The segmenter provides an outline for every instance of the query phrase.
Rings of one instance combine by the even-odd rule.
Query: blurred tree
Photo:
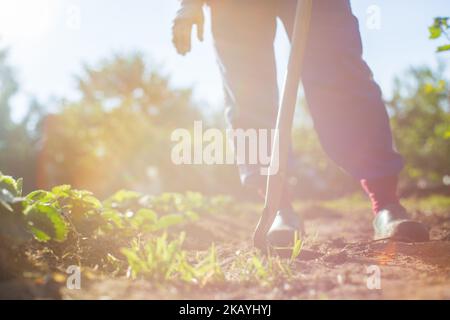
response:
[[[141,55],[136,54],[129,56],[117,55],[95,67],[85,66],[83,75],[78,78],[81,99],[74,103],[63,103],[59,112],[47,118],[44,125],[45,147],[40,163],[40,187],[48,187],[61,183],[70,183],[76,187],[89,189],[100,195],[108,195],[118,189],[127,188],[148,192],[157,192],[169,190],[179,191],[187,189],[205,191],[215,191],[211,186],[211,180],[215,180],[214,173],[199,166],[175,166],[170,159],[172,144],[170,140],[171,132],[178,128],[192,128],[194,121],[202,119],[202,113],[191,103],[191,91],[171,88],[168,78],[162,75],[156,70],[148,71]]]
[[[442,61],[435,70],[425,66],[411,68],[404,76],[395,80],[393,99],[389,103],[392,114],[392,123],[396,146],[405,159],[406,165],[401,182],[404,187],[413,187],[426,188],[443,186],[444,177],[450,175],[450,116],[449,81],[444,77],[445,65]]]
[[[295,178],[291,179],[295,192],[299,196],[309,198],[326,198],[342,196],[349,193],[352,193],[358,190],[358,183],[330,160],[323,150],[316,132],[312,126],[303,124],[294,128],[293,137],[293,146],[295,157]]]
[[[32,101],[21,119],[15,122],[12,118],[12,111],[11,100],[18,91],[19,87],[14,74],[14,70],[10,66],[7,61],[8,51],[4,49],[0,49],[0,171],[16,176],[25,178],[24,191],[31,191],[35,186],[36,164],[36,159],[38,152],[38,146],[40,122],[42,115],[42,108],[36,101]]]

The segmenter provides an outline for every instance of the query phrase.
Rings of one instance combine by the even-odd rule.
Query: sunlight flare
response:
[[[46,33],[47,33],[50,28],[54,15],[56,0],[0,0],[0,37],[5,38],[35,38],[40,37]]]

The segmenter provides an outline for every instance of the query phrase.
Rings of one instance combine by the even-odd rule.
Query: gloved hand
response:
[[[193,26],[196,25],[197,31],[197,36],[200,41],[203,41],[204,23],[203,0],[181,0],[181,7],[178,11],[173,23],[173,29],[172,27],[173,36],[172,41],[178,53],[184,55],[191,50],[191,35]]]

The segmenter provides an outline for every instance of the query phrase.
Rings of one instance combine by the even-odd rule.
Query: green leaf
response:
[[[126,258],[131,270],[131,276],[132,278],[136,278],[138,274],[146,270],[146,265],[144,260],[140,258],[137,251],[133,249],[125,248],[121,248],[121,252]]]
[[[121,214],[117,211],[115,210],[110,209],[112,210],[106,210],[101,213],[102,217],[107,221],[111,221],[116,227],[121,228],[124,226]]]
[[[29,227],[31,232],[35,238],[37,240],[41,242],[46,242],[52,239],[51,238],[51,237],[43,231],[39,229],[32,226]]]
[[[12,195],[16,197],[20,197],[21,195],[22,182],[17,183],[17,182],[14,178],[10,176],[0,175],[0,189],[5,189],[9,191]]]
[[[91,195],[87,195],[82,198],[83,203],[89,206],[90,208],[99,209],[102,207],[102,204],[98,199]]]
[[[257,275],[263,279],[267,277],[268,275],[268,273],[261,260],[257,256],[253,255],[251,260],[256,271]]]
[[[443,17],[445,18],[441,18],[441,23],[445,28],[449,28],[450,27],[448,22],[450,19],[450,17]]]
[[[446,140],[450,139],[450,130],[449,130],[445,132],[444,131],[443,138]]]
[[[197,221],[199,218],[199,214],[191,210],[189,210],[185,212],[185,215],[192,221]]]
[[[437,53],[438,52],[450,51],[450,44],[446,44],[448,45],[439,46],[437,49]]]
[[[52,189],[52,193],[56,195],[57,196],[68,196],[70,191],[71,191],[71,186],[69,185],[59,185],[61,186],[57,186],[53,188]]]
[[[68,232],[68,226],[65,220],[57,210],[52,206],[46,204],[42,204],[36,203],[25,210],[24,214],[25,214],[31,230],[36,239],[42,241],[47,241],[51,239],[60,242],[66,240]]]
[[[142,196],[143,195],[137,192],[126,190],[121,190],[117,192],[112,196],[103,202],[106,207],[116,207],[126,202],[130,202],[139,200]]]
[[[45,202],[54,201],[55,199],[54,195],[52,193],[42,190],[37,190],[28,194],[25,198],[26,201],[31,204],[35,202]]]
[[[163,216],[157,221],[156,228],[159,229],[166,229],[170,227],[171,226],[179,224],[184,220],[183,216],[182,216],[178,214],[171,214]]]
[[[429,27],[429,34],[430,34],[429,38],[432,39],[437,39],[441,36],[442,32],[440,26],[439,26],[434,25]]]
[[[147,209],[141,209],[136,212],[136,213],[131,219],[131,224],[135,227],[137,228],[142,227],[148,227],[153,228],[158,220],[158,218],[157,214],[153,210]]]
[[[291,261],[296,259],[299,255],[302,249],[303,245],[303,243],[299,236],[298,232],[295,232],[294,243],[294,245],[292,249],[291,257]]]
[[[22,196],[23,186],[23,178],[19,178],[16,182],[16,189],[18,194],[17,195],[18,197]]]
[[[139,198],[141,195],[140,193],[132,191],[126,190],[120,190],[113,195],[111,199],[118,202],[122,202]]]

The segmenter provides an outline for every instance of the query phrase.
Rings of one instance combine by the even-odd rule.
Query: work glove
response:
[[[172,33],[172,41],[178,53],[184,55],[191,51],[191,37],[193,26],[196,25],[198,41],[203,41],[204,23],[203,0],[181,0],[181,8],[179,9],[173,22]]]

